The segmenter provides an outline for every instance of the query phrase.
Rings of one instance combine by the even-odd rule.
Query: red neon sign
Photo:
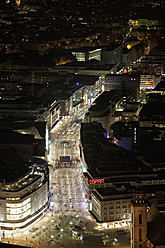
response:
[[[100,184],[104,183],[104,179],[90,179],[90,181],[86,175],[86,177],[87,183],[91,184],[102,183]]]

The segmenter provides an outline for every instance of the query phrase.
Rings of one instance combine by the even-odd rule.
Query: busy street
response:
[[[120,247],[124,248],[129,247],[129,233],[127,229],[123,228],[100,229],[98,225],[90,215],[87,210],[87,205],[82,185],[82,173],[80,168],[55,168],[50,168],[51,182],[50,186],[51,192],[51,201],[50,208],[45,213],[43,217],[34,225],[30,229],[23,233],[16,231],[13,235],[8,237],[5,241],[21,245],[26,245],[30,247],[41,248],[47,247],[58,248],[73,248],[79,246],[83,248],[96,247],[96,246],[101,247],[109,246],[114,247]]]
[[[3,241],[5,242],[39,248],[50,247],[59,248],[66,247],[64,248],[85,247],[104,247],[105,245],[113,247],[119,246],[124,248],[129,247],[129,230],[121,228],[100,229],[99,226],[88,212],[87,200],[85,196],[86,195],[83,188],[83,181],[81,164],[80,159],[79,145],[80,139],[80,129],[82,118],[85,112],[79,112],[79,116],[66,117],[62,118],[56,126],[52,130],[50,134],[51,143],[48,157],[49,171],[49,182],[51,198],[50,205],[40,220],[24,233],[19,230],[15,230],[12,235],[8,235]]]
[[[48,156],[48,160],[50,164],[54,166],[55,168],[64,167],[73,167],[77,166],[80,161],[79,146],[80,134],[79,130],[80,132],[81,119],[77,119],[73,120],[73,118],[67,117],[65,117],[53,128],[50,134],[51,135],[51,139],[50,152]]]
[[[51,199],[51,208],[52,212],[58,213],[58,211],[66,212],[77,211],[81,211],[82,215],[85,210],[86,210],[86,206],[85,201],[83,196],[84,196],[82,184],[82,181],[81,170],[79,169],[61,168],[63,169],[56,169],[53,174],[52,179],[51,190],[52,194]]]

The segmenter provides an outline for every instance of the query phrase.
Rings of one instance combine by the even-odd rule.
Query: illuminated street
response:
[[[120,228],[110,229],[105,229],[99,230],[97,224],[92,219],[89,215],[87,211],[87,205],[85,202],[82,186],[81,168],[64,168],[56,169],[52,168],[50,172],[52,176],[51,179],[51,191],[52,195],[51,200],[51,207],[46,212],[44,217],[29,230],[23,234],[15,233],[14,237],[9,237],[9,241],[13,243],[14,242],[18,244],[24,244],[28,245],[32,247],[57,247],[55,248],[64,247],[95,247],[97,243],[98,247],[105,247],[104,242],[107,246],[111,245],[113,247],[119,246],[120,247],[129,247],[128,245],[129,233],[123,229],[124,233],[116,232]],[[85,237],[83,241],[81,240],[76,240],[72,239],[72,230],[76,224],[77,225],[83,228]]]
[[[97,224],[89,215],[87,209],[87,205],[83,188],[81,164],[79,154],[80,124],[81,118],[77,122],[77,118],[65,117],[65,119],[60,120],[58,124],[52,129],[51,136],[50,154],[49,154],[48,158],[50,166],[49,167],[51,199],[50,208],[45,213],[41,220],[31,227],[32,228],[21,234],[17,229],[14,234],[9,236],[4,239],[4,242],[8,242],[22,245],[25,244],[30,247],[36,247],[40,248],[45,247],[53,247],[57,248],[62,247],[93,247],[97,246],[102,247],[108,246],[115,247],[129,247],[129,231],[123,228],[124,233],[116,232],[120,228],[103,229],[99,229]],[[76,225],[84,229],[83,234],[84,238],[83,240],[73,239],[73,230]],[[67,163],[60,163],[60,157],[68,157],[70,158]],[[80,117],[85,113],[80,111],[79,116]]]
[[[48,158],[50,166],[49,167],[51,199],[50,207],[46,212],[43,218],[23,234],[16,231],[14,235],[8,237],[4,240],[12,243],[14,242],[18,244],[25,244],[32,247],[78,247],[76,246],[85,247],[95,247],[96,243],[100,247],[104,247],[106,245],[125,247],[129,247],[129,233],[127,232],[121,235],[114,232],[119,228],[99,230],[97,223],[88,214],[84,190],[83,192],[82,172],[79,152],[80,132],[81,119],[84,115],[84,111],[80,111],[78,120],[76,113],[74,117],[66,117],[60,120],[58,124],[51,131],[51,137],[50,152]],[[84,228],[84,240],[75,240],[72,236],[72,231],[75,225]],[[69,158],[67,162],[64,163],[60,161],[60,158]]]
[[[74,167],[77,166],[78,162],[80,161],[79,146],[79,139],[80,133],[79,135],[80,125],[80,121],[82,120],[77,120],[69,117],[65,117],[65,119],[63,119],[52,129],[51,134],[50,133],[51,137],[50,154],[48,156],[49,163],[53,165],[55,168],[64,167],[70,167],[71,164],[73,168]],[[67,157],[69,158],[68,162],[64,165],[61,161],[61,166],[60,163],[60,158],[62,158],[63,157]]]
[[[0,166],[0,248],[10,247],[57,248],[95,248],[99,247],[142,248],[165,247],[165,99],[165,0],[105,0],[101,1],[87,0],[0,0]]]
[[[52,183],[51,190],[52,194],[51,203],[51,207],[53,212],[58,213],[58,211],[66,212],[77,211],[82,211],[82,215],[83,214],[83,210],[86,210],[86,206],[85,201],[83,197],[84,196],[82,188],[82,179],[80,169],[78,171],[77,169],[63,168],[64,169],[59,169],[55,170],[52,176]]]

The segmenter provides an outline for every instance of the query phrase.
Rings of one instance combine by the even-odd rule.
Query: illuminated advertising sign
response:
[[[86,178],[86,180],[88,184],[95,184],[100,183],[100,184],[104,183],[104,180],[106,179],[88,179],[87,175]]]

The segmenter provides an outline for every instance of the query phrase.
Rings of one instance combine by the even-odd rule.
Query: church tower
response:
[[[144,193],[141,192],[140,188],[138,189],[137,187],[137,189],[133,196],[133,200],[131,202],[131,248],[146,248],[146,244],[147,226],[147,205],[148,205],[145,199]]]

